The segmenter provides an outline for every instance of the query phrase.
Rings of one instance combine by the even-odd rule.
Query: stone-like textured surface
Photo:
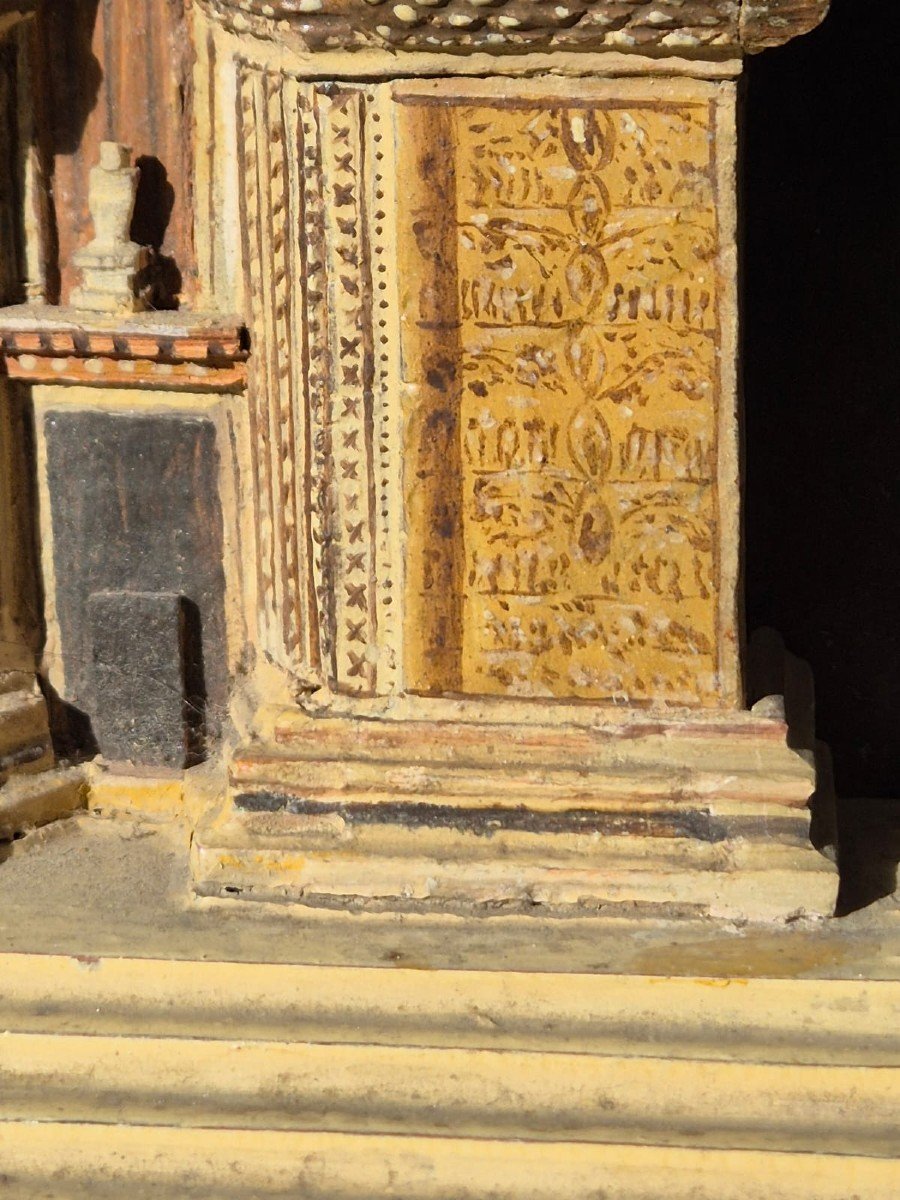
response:
[[[170,415],[51,411],[44,418],[48,481],[50,489],[56,598],[64,671],[64,698],[90,715],[92,700],[92,643],[88,607],[90,594],[104,591],[175,592],[193,603],[199,616],[202,659],[193,663],[193,675],[206,681],[189,689],[196,694],[207,693],[207,731],[215,733],[216,719],[226,701],[223,534],[218,487],[218,457],[214,426],[210,421]],[[137,699],[143,686],[155,693],[153,659],[160,649],[150,644],[157,635],[148,629],[142,636],[148,645],[135,647],[123,666],[135,674],[128,689]]]
[[[188,733],[185,687],[186,629],[181,597],[170,593],[122,592],[93,593],[88,597],[87,614],[92,657],[88,683],[87,705],[99,750],[108,761],[178,769],[186,764]]]
[[[269,33],[277,25],[293,26],[312,50],[371,45],[431,52],[443,50],[504,53],[549,49],[656,51],[685,55],[754,51],[785,41],[814,27],[824,16],[830,0],[575,0],[561,5],[553,0],[417,0],[396,4],[383,0],[282,0],[270,3],[259,0],[203,0],[206,6],[236,29],[246,25],[248,20]]]

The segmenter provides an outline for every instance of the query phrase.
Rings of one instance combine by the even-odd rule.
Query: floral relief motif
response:
[[[462,691],[486,694],[696,703],[715,692],[717,641],[715,518],[717,367],[717,242],[710,111],[706,104],[533,104],[523,100],[455,106],[457,241],[456,306],[459,318],[462,572]]]

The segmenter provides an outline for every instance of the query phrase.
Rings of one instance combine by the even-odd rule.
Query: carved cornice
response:
[[[374,47],[403,51],[508,54],[550,50],[589,51],[608,50],[707,57],[759,51],[811,30],[824,18],[831,0],[396,0],[202,0],[207,10],[235,32],[250,31],[272,39],[293,32],[312,51]]]
[[[832,0],[744,0],[741,10],[740,27],[740,39],[743,46],[748,52],[753,53],[782,44],[795,37],[808,33],[824,20]]]
[[[154,312],[125,317],[50,306],[23,305],[0,309],[0,376],[35,384],[74,384],[110,388],[130,387],[157,388],[164,391],[233,392],[244,390],[248,352],[240,319],[207,314]]]

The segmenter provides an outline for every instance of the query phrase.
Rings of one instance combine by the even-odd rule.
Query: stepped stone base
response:
[[[27,830],[50,822],[84,806],[86,790],[83,773],[76,769],[56,769],[49,728],[46,705],[31,673],[3,670],[0,674],[0,841],[7,840]]]
[[[53,764],[53,759],[46,705],[43,697],[36,686],[34,676],[25,672],[0,670],[0,785],[14,775],[31,774],[43,771]]]
[[[294,711],[274,714],[265,739],[240,748],[232,760],[229,804],[199,826],[193,844],[194,885],[199,894],[326,904],[486,908],[543,906],[564,911],[620,905],[664,906],[671,911],[760,920],[832,913],[838,884],[834,866],[810,846],[808,802],[816,786],[810,757],[788,747],[785,721],[753,713],[635,720],[568,711],[565,724],[550,724],[544,708],[527,724],[510,721],[506,709],[440,702],[439,719],[423,720],[424,704],[407,710],[319,715]]]
[[[49,770],[37,775],[21,776],[7,781],[0,789],[0,841],[69,815],[84,807],[88,791],[83,772],[77,768]]]

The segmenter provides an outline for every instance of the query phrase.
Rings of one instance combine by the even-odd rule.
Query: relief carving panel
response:
[[[289,76],[245,66],[240,72],[244,251],[253,324],[251,428],[258,553],[257,597],[264,651],[306,686],[328,685],[352,693],[371,693],[376,682],[376,539],[373,384],[374,367],[365,137],[366,94],[358,87],[304,83]]]
[[[715,107],[709,97],[578,100],[532,92],[471,97],[432,90],[399,92],[398,143],[407,153],[400,232],[407,424],[409,683],[418,690],[628,702],[714,703],[721,696],[718,496],[721,278],[718,223]]]
[[[266,652],[302,682],[366,696],[404,685],[417,692],[688,705],[734,703],[733,563],[723,571],[720,491],[723,415],[733,423],[733,393],[723,375],[733,302],[730,261],[721,249],[717,89],[705,84],[593,84],[574,99],[562,84],[430,80],[374,86],[307,82],[249,67],[241,69],[245,258],[255,342],[252,406],[261,632]],[[734,447],[723,449],[732,487]]]

